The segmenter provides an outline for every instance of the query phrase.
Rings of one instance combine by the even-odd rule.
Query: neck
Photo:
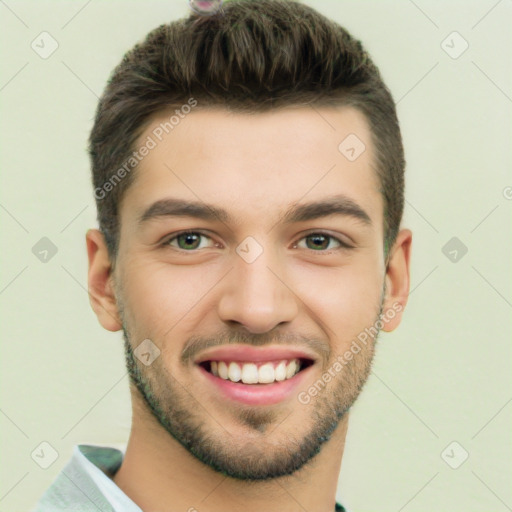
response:
[[[248,482],[229,478],[215,471],[192,455],[179,443],[152,417],[141,403],[134,403],[132,428],[123,463],[112,480],[144,511],[165,510],[179,510],[209,512],[237,512],[242,509],[246,512],[258,512],[262,510],[279,510],[283,512],[333,512],[335,507],[335,498],[348,423],[347,414],[340,422],[329,441],[323,445],[322,450],[307,464],[292,475],[266,481]]]

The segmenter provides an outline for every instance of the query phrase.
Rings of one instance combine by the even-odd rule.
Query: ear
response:
[[[398,234],[395,242],[389,253],[385,279],[386,285],[386,293],[384,301],[382,315],[388,319],[384,324],[382,330],[390,332],[397,328],[401,321],[403,311],[407,303],[408,299],[410,283],[410,256],[412,240],[412,232],[407,229],[402,229]],[[386,314],[387,311],[394,311],[395,315]]]
[[[86,241],[89,265],[88,276],[88,288],[90,301],[92,308],[96,314],[101,325],[107,330],[115,332],[122,328],[122,322],[118,310],[116,298],[114,293],[112,269],[105,240],[103,234],[98,229],[89,229],[86,234]]]

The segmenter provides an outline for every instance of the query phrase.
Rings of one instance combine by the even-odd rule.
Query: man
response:
[[[102,327],[112,332],[123,330],[133,409],[132,429],[125,454],[111,448],[77,445],[70,461],[35,510],[195,511],[214,512],[298,511],[321,512],[344,509],[335,499],[350,409],[369,375],[378,332],[398,327],[408,297],[411,231],[400,228],[404,197],[404,157],[394,101],[362,45],[339,26],[305,5],[285,0],[230,1],[208,15],[193,11],[189,18],[158,27],[128,53],[114,72],[101,99],[90,138],[90,152],[100,228],[87,231],[89,299]]]

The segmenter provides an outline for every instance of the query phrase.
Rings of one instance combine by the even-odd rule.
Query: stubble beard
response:
[[[365,344],[352,360],[346,361],[336,378],[306,406],[297,400],[295,409],[307,407],[309,421],[301,420],[298,426],[293,421],[293,411],[288,419],[277,409],[262,410],[248,407],[238,407],[232,411],[239,433],[242,426],[248,434],[244,439],[234,437],[222,423],[211,415],[196,397],[162,365],[163,357],[158,357],[149,367],[142,364],[133,353],[134,345],[127,326],[124,308],[119,304],[122,321],[126,367],[129,374],[133,393],[138,393],[149,412],[166,431],[195,457],[214,470],[231,478],[247,481],[260,481],[291,475],[301,469],[319,453],[359,395],[370,373],[378,331],[371,342]],[[382,296],[378,314],[374,326],[382,313],[383,301]],[[322,374],[332,367],[334,354]]]

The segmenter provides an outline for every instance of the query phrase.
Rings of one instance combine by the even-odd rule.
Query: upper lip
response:
[[[303,349],[293,347],[277,346],[273,346],[259,348],[247,345],[230,345],[223,346],[207,351],[199,356],[194,362],[197,364],[212,360],[227,361],[250,362],[259,362],[279,360],[306,359],[315,361],[316,357]]]

